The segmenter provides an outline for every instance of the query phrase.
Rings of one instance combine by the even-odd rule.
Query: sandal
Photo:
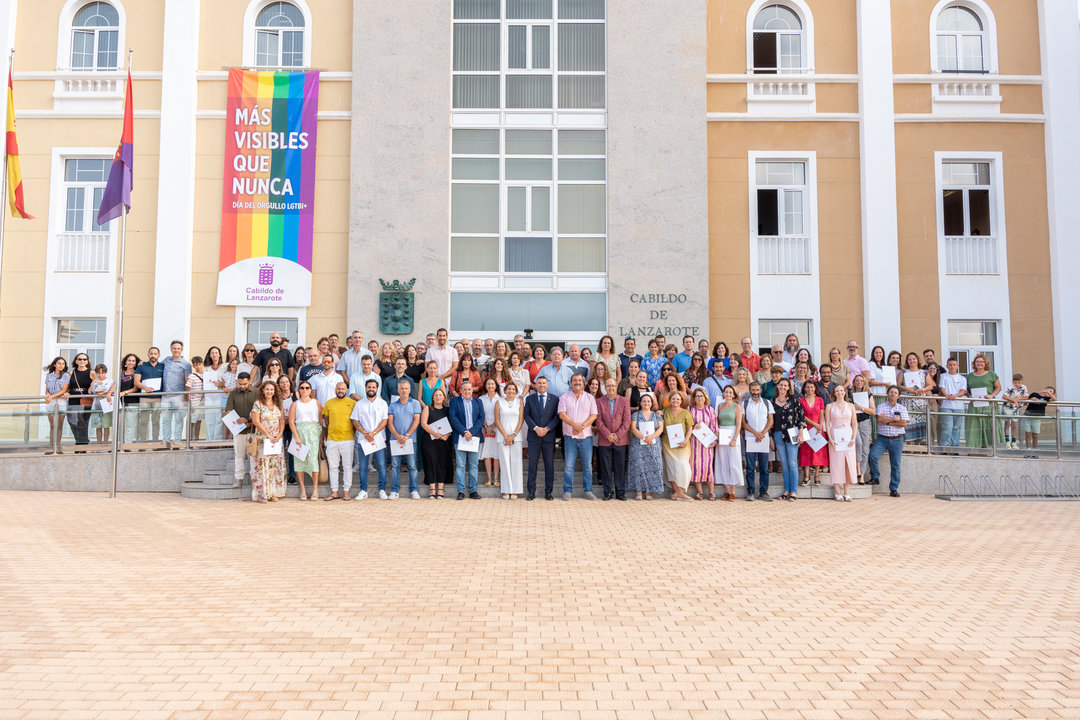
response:
[[[331,501],[340,499],[340,497],[337,492],[333,492],[333,493],[325,498],[324,497],[324,501]]]

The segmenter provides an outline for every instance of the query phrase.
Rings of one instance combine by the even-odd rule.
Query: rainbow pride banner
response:
[[[319,72],[251,71],[234,68],[229,70],[219,276],[217,305],[308,307],[311,302],[315,171]]]

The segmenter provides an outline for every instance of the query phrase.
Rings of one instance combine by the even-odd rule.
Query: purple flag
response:
[[[97,223],[103,225],[110,220],[120,216],[124,208],[130,211],[131,203],[130,199],[133,181],[133,113],[131,72],[129,66],[126,87],[125,109],[123,130],[120,144],[114,158],[108,179],[99,208]]]

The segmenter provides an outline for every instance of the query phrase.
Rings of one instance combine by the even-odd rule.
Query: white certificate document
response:
[[[970,393],[973,398],[985,398],[987,395],[987,388],[983,387],[984,388],[974,388],[970,390]],[[972,407],[989,407],[989,401],[976,401],[972,403]]]
[[[374,440],[369,442],[364,435],[357,433],[358,441],[362,450],[366,456],[386,447],[385,435],[381,432],[373,435]]]
[[[241,419],[235,410],[222,417],[222,422],[229,430],[234,437],[241,432],[246,426],[238,421]]]
[[[412,437],[409,437],[403,447],[396,438],[392,439],[390,446],[392,456],[407,456],[414,453],[414,441]]]
[[[305,461],[311,449],[309,445],[301,445],[295,436],[290,443],[287,449],[289,453],[301,461]]]
[[[106,396],[102,396],[104,397],[99,398],[99,404],[100,408],[103,413],[111,413],[113,410],[113,404],[110,398]]]
[[[154,391],[157,391],[161,389],[162,378],[154,378],[152,379],[143,379],[142,384],[150,388]]]
[[[649,421],[639,421],[637,425],[639,431],[644,437],[639,440],[640,444],[646,445],[645,438],[651,435],[655,432],[656,428],[655,422]]]
[[[283,440],[280,439],[275,442],[265,438],[263,448],[263,455],[270,455],[281,454],[283,445]]]
[[[444,417],[434,423],[430,423],[430,427],[435,430],[438,435],[446,435],[451,433],[452,428],[448,418]],[[432,439],[436,439],[436,435],[429,433]]]
[[[919,371],[908,371],[904,373],[904,385],[911,389],[920,388],[924,387],[924,382]]]
[[[728,426],[726,427],[722,426],[718,428],[717,435],[717,441],[722,445],[729,445],[734,438],[735,434],[735,430],[734,426]]]
[[[797,444],[799,429],[798,427],[793,427],[787,429],[788,438],[792,444]]]
[[[880,382],[888,384],[884,386],[874,386],[874,394],[883,396],[887,395],[888,385],[895,384],[896,378],[896,370],[891,366],[887,366],[876,370],[872,368],[872,378]]]
[[[809,431],[809,439],[807,443],[815,453],[827,445],[827,439],[815,429],[817,428],[811,428]]]
[[[718,439],[718,435],[711,430],[707,425],[698,425],[691,433],[703,446],[708,447]]]
[[[457,449],[468,452],[479,452],[481,436],[473,436],[472,439],[467,441],[463,435],[458,437]]]
[[[746,443],[746,453],[766,453],[770,452],[769,441],[768,434],[764,435],[762,440],[759,442],[751,432],[747,431],[744,434],[744,439]]]
[[[852,432],[850,427],[845,426],[831,429],[831,436],[834,442],[834,446],[841,450],[846,449],[848,445],[852,440]]]
[[[681,424],[675,424],[667,427],[666,430],[671,448],[677,447],[685,441],[685,427]]]
[[[856,392],[852,394],[852,400],[854,404],[864,407],[869,407],[869,394],[866,392]]]

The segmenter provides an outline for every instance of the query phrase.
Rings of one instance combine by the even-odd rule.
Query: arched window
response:
[[[806,56],[805,29],[802,21],[797,13],[786,5],[772,4],[764,7],[754,16],[752,46],[753,73],[759,74],[795,73],[804,71],[807,67]]]
[[[271,2],[259,12],[255,22],[255,65],[261,67],[303,67],[305,63],[305,16],[294,4],[287,2]]]
[[[986,30],[983,22],[977,13],[968,7],[956,5],[943,8],[938,15],[936,25],[936,50],[939,69],[942,72],[968,72],[979,73],[988,71],[986,60]]]
[[[116,8],[110,2],[89,2],[77,11],[72,22],[70,63],[72,70],[113,70],[119,67],[119,49],[120,19]]]

